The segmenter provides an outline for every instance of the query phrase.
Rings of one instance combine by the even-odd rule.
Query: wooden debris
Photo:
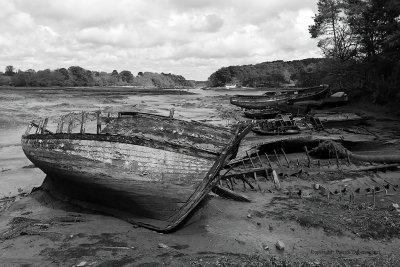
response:
[[[236,201],[245,202],[251,202],[251,200],[246,196],[235,192],[226,188],[219,186],[215,186],[212,190],[212,192],[224,198],[231,199]]]
[[[382,164],[384,165],[379,165],[367,167],[358,168],[353,170],[349,170],[347,171],[353,172],[370,171],[375,171],[382,170],[390,168],[391,169],[397,169],[400,165],[400,164]]]
[[[251,163],[251,164],[253,167],[254,169],[255,167],[255,166],[250,156],[249,155],[247,150],[246,153],[246,154]]]
[[[308,167],[310,167],[311,163],[311,161],[307,147],[308,146],[304,146],[305,151],[307,156],[308,162]]]
[[[28,135],[29,134],[31,130],[33,125],[32,124],[28,124],[27,128],[25,132],[25,135]]]
[[[81,117],[81,122],[80,133],[83,134],[85,133],[85,126],[86,118],[86,114],[83,110],[82,112]]]
[[[244,183],[249,185],[250,188],[254,190],[255,189],[253,185],[248,181],[244,174],[242,175],[242,179]]]
[[[59,121],[57,125],[56,133],[62,133],[64,121],[64,116],[61,116]]]
[[[258,158],[261,165],[262,166],[264,166],[264,164],[263,164],[259,154],[258,151],[256,152],[257,158]]]
[[[275,170],[272,171],[272,175],[274,182],[275,187],[277,190],[281,190],[281,188],[278,176]]]
[[[281,164],[279,158],[275,149],[274,148],[274,153],[276,157],[278,165],[281,167]]]
[[[100,114],[101,116],[101,111],[97,111],[96,113],[97,123],[97,134],[100,134],[101,132],[101,118]]]
[[[272,168],[271,161],[269,159],[268,155],[265,153],[266,158],[270,167]]]
[[[46,132],[46,128],[48,123],[48,118],[45,118],[42,125],[41,124],[40,133],[43,134]]]
[[[73,123],[73,118],[71,117],[70,116],[68,124],[67,133],[70,133],[68,134],[72,133]]]
[[[281,148],[281,150],[287,163],[288,167],[290,167],[290,163],[283,148]]]
[[[334,149],[335,155],[337,163],[337,167],[340,168],[340,163],[337,151],[335,146],[333,147]]]

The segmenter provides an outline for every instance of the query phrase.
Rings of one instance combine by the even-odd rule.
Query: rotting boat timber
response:
[[[248,118],[255,119],[270,119],[276,117],[279,113],[280,115],[281,111],[277,109],[265,109],[261,110],[245,110],[244,112],[244,116]]]
[[[330,86],[328,85],[321,85],[320,87],[321,89],[317,91],[313,90],[308,91],[304,93],[299,94],[295,97],[288,100],[288,104],[292,104],[298,102],[310,100],[318,100],[326,98],[329,95],[330,91]]]
[[[314,87],[306,88],[300,88],[297,90],[284,91],[281,95],[281,91],[276,91],[276,94],[271,96],[270,93],[262,95],[235,95],[230,98],[230,104],[238,106],[247,109],[265,109],[282,105],[288,104],[289,101],[292,104],[297,101],[312,100],[317,100],[325,97],[329,92],[329,85],[322,85]]]
[[[230,102],[231,104],[242,108],[249,109],[267,109],[276,106],[284,104],[286,104],[288,97],[287,95],[270,96],[268,95],[235,95],[230,98]]]
[[[251,125],[235,133],[229,129],[196,122],[190,122],[152,114],[131,112],[127,113],[119,113],[118,117],[102,118],[97,114],[97,134],[85,133],[83,125],[85,120],[82,114],[81,132],[72,134],[72,123],[68,122],[68,131],[63,133],[64,117],[60,120],[56,133],[46,130],[46,120],[38,125],[32,123],[22,138],[22,148],[27,157],[38,167],[47,174],[43,187],[54,195],[62,197],[67,196],[69,201],[78,205],[110,214],[135,224],[159,231],[165,232],[174,230],[217,184],[220,177],[219,173],[229,159],[235,156],[241,140],[250,130]],[[28,134],[32,125],[36,126],[37,130],[35,134]],[[102,121],[106,121],[106,127],[100,131]]]

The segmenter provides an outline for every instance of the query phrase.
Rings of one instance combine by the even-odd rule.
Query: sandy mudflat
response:
[[[141,94],[137,92],[104,90],[81,93],[76,90],[53,89],[50,93],[37,90],[0,90],[0,198],[0,266],[71,266],[80,264],[86,266],[317,266],[343,265],[400,266],[400,214],[391,208],[392,203],[400,203],[399,190],[390,189],[387,195],[378,195],[376,207],[372,209],[372,196],[364,194],[358,196],[355,204],[349,207],[344,199],[337,197],[328,200],[321,197],[301,198],[297,193],[288,196],[285,192],[277,192],[269,181],[265,182],[261,187],[270,190],[255,191],[238,184],[235,189],[254,200],[250,203],[230,201],[211,194],[180,229],[170,234],[162,234],[139,227],[109,216],[82,209],[57,200],[40,190],[28,194],[33,186],[39,186],[44,178],[44,174],[36,168],[31,168],[20,147],[19,140],[27,122],[33,119],[49,117],[51,122],[50,127],[55,127],[57,117],[68,112],[93,111],[100,109],[104,112],[137,110],[168,115],[170,108],[175,108],[175,118],[199,120],[224,126],[242,119],[240,109],[229,105],[229,95],[243,92],[189,90],[194,94]],[[398,150],[400,129],[398,114],[387,113],[375,107],[364,110],[363,104],[341,108],[361,112],[375,117],[367,128],[377,134],[382,142],[388,142]],[[347,175],[330,181],[324,174],[305,178],[289,177],[282,180],[282,187],[296,192],[300,189],[315,194],[312,186],[315,182],[332,186]],[[400,172],[387,172],[377,174],[387,180],[396,183],[400,177]],[[353,177],[353,186],[363,183],[364,176]],[[276,250],[275,245],[278,240],[285,244],[285,251]]]

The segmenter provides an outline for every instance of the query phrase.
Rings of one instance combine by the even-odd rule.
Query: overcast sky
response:
[[[5,65],[12,65],[16,68],[24,70],[31,68],[38,70],[48,68],[52,69],[77,65],[87,69],[111,72],[114,68],[119,71],[130,70],[135,75],[140,71],[164,72],[184,75],[186,79],[206,80],[212,72],[223,66],[250,64],[276,60],[290,60],[321,56],[315,40],[310,38],[308,28],[316,11],[316,0],[131,0],[0,0],[0,66],[4,72]]]

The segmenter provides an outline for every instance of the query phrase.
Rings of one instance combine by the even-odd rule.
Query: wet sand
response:
[[[39,169],[33,168],[22,152],[19,140],[29,120],[50,117],[50,127],[55,127],[57,117],[68,112],[93,111],[112,112],[134,110],[168,115],[171,108],[175,108],[175,117],[180,119],[197,120],[224,126],[245,119],[240,116],[240,109],[229,105],[229,94],[260,94],[256,91],[242,92],[190,90],[191,94],[169,94],[155,95],[131,93],[125,89],[117,93],[113,89],[80,93],[75,90],[54,89],[51,94],[35,90],[0,90],[0,265],[11,266],[72,266],[80,264],[84,266],[220,266],[300,266],[363,265],[372,266],[399,265],[400,238],[400,217],[396,210],[390,209],[391,203],[400,203],[398,191],[390,190],[390,196],[379,196],[377,208],[371,209],[371,197],[364,196],[356,201],[360,208],[343,208],[343,203],[337,198],[328,201],[317,196],[313,198],[302,198],[298,195],[289,196],[284,192],[278,192],[269,184],[272,193],[241,188],[237,190],[253,199],[251,204],[227,200],[211,194],[179,230],[169,234],[162,234],[139,227],[109,216],[82,209],[57,200],[40,190],[29,194],[32,188],[40,185],[45,176]],[[363,105],[353,105],[340,109],[360,112],[377,118],[368,129],[377,133],[384,142],[391,141],[397,148],[400,130],[398,117],[380,110],[369,109],[369,114],[363,109]],[[287,178],[282,181],[282,186],[286,188],[307,190],[313,192],[313,183],[332,184],[326,177],[318,176],[305,179]],[[383,177],[394,182],[400,177],[398,172],[386,172]],[[285,251],[277,250],[275,245],[278,240],[285,242]],[[357,177],[356,182],[362,183],[363,177]],[[363,221],[372,221],[364,227]]]

